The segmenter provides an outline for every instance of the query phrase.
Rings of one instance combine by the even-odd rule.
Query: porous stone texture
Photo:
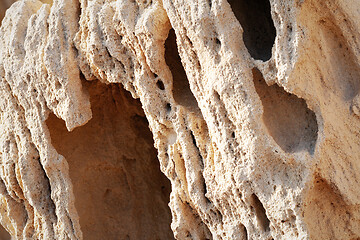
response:
[[[0,21],[4,18],[5,12],[11,5],[11,4],[15,2],[14,0],[1,0],[0,3]]]
[[[0,161],[0,222],[14,239],[303,239],[358,239],[360,235],[360,140],[360,3],[350,0],[227,0],[54,0],[50,5],[36,0],[23,0],[15,3],[8,9],[0,27]]]

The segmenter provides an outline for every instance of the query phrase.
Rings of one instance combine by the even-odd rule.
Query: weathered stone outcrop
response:
[[[35,0],[23,0],[13,4],[7,11],[0,28],[0,161],[0,222],[15,239],[172,239],[341,239],[356,239],[360,237],[360,188],[356,185],[360,180],[360,124],[360,5],[350,0],[316,1],[246,0],[108,0],[55,0],[51,5]]]

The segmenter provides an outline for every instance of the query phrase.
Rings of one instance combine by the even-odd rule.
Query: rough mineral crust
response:
[[[162,0],[54,0],[48,4],[35,0],[23,0],[15,3],[7,10],[0,29],[0,222],[14,239],[286,239],[358,239],[360,235],[360,7],[358,0]],[[10,1],[2,0],[0,18]]]

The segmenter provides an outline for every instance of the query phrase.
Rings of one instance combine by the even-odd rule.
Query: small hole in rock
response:
[[[62,87],[61,86],[60,82],[56,81],[55,84],[55,89],[58,90]]]
[[[164,83],[160,80],[158,80],[156,84],[157,86],[160,90],[164,90],[165,88]]]
[[[199,111],[199,106],[198,108],[197,102],[190,88],[189,82],[186,73],[182,64],[181,59],[179,55],[176,40],[176,36],[175,32],[172,28],[169,32],[168,38],[165,43],[165,58],[166,62],[170,69],[173,77],[173,94],[174,98],[177,103],[186,107],[194,111]]]
[[[217,38],[216,39],[216,44],[221,45],[221,41]]]
[[[257,215],[258,222],[261,227],[263,231],[270,231],[269,224],[270,226],[270,222],[268,218],[267,217],[265,207],[264,209],[263,205],[255,194],[252,194],[251,197],[251,206],[255,211],[256,217]]]
[[[170,112],[172,109],[171,105],[172,104],[168,103],[167,102],[166,107],[167,112]]]
[[[243,29],[243,39],[244,43],[248,50],[250,54],[254,59],[266,61],[270,59],[272,54],[272,47],[273,47],[276,35],[276,31],[271,15],[271,8],[269,0],[228,0],[229,3],[236,17],[240,23]]]
[[[318,128],[315,113],[308,108],[305,100],[287,92],[282,88],[277,85],[268,86],[263,78],[262,74],[258,69],[254,68],[253,71],[253,76],[255,88],[262,102],[264,112],[263,113],[263,120],[271,136],[282,149],[287,152],[296,152],[306,150],[312,154],[316,144],[318,132]]]
[[[205,184],[205,179],[203,183],[204,194],[205,200],[208,202],[206,203],[211,203],[210,198],[209,200],[207,196],[206,198],[207,191],[208,193],[206,182]]]

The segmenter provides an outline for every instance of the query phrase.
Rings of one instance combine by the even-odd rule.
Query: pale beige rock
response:
[[[14,0],[1,0],[0,3],[0,23],[3,18],[4,18],[6,10],[16,1]]]
[[[360,6],[356,1],[344,0],[318,1],[246,0],[181,0],[92,0],[55,0],[51,6],[35,0],[18,1],[8,10],[0,28],[0,117],[1,186],[0,222],[15,239],[171,239],[173,235],[177,239],[356,239],[360,237],[360,190],[357,186],[360,179],[359,163],[360,151],[359,133],[360,129]],[[171,186],[159,170],[170,180]],[[136,100],[129,98],[128,90]],[[172,216],[167,208],[168,200]]]

